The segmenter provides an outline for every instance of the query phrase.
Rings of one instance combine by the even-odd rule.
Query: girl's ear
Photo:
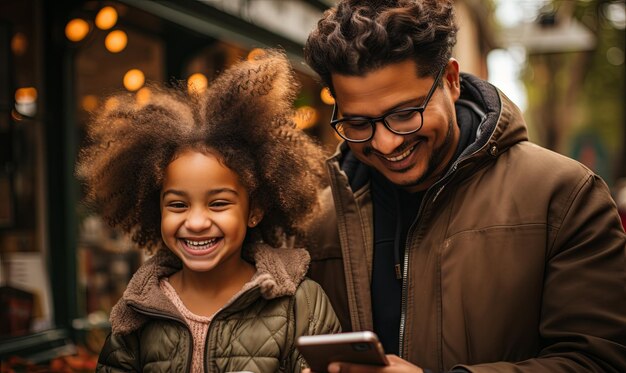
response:
[[[263,217],[264,213],[260,209],[256,208],[252,208],[250,211],[248,219],[248,224],[247,224],[249,228],[252,228],[258,225],[261,221]]]

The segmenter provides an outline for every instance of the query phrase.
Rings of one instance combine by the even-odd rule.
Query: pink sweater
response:
[[[184,318],[192,334],[193,344],[192,366],[190,372],[204,372],[205,342],[212,317],[201,316],[194,314],[187,309],[170,283],[167,278],[163,278],[159,283],[161,289],[172,303],[173,303]]]

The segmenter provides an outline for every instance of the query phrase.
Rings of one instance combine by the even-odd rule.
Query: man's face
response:
[[[388,130],[381,121],[376,123],[373,137],[366,142],[358,143],[348,142],[349,147],[360,161],[378,171],[394,184],[404,188],[411,193],[426,189],[440,178],[455,152],[459,139],[459,129],[457,125],[454,104],[460,95],[458,65],[455,60],[450,60],[441,78],[443,88],[437,87],[429,101],[423,114],[423,125],[418,132],[406,135],[398,135]],[[434,78],[430,76],[421,78],[417,77],[417,67],[415,61],[408,60],[388,65],[362,76],[353,76],[333,74],[332,80],[339,112],[338,118],[353,116],[378,117],[391,110],[409,107],[421,106],[434,82]]]

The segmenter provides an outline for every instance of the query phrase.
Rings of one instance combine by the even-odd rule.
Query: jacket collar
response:
[[[170,276],[182,268],[182,263],[169,249],[163,248],[143,264],[132,277],[122,297],[112,310],[110,317],[113,334],[127,334],[141,327],[149,318],[148,314],[159,315],[170,318],[183,319],[179,312],[160,289],[159,282],[162,278]],[[256,244],[244,250],[249,261],[253,262],[256,268],[256,273],[251,279],[223,308],[229,307],[242,308],[260,297],[271,299],[283,296],[293,295],[307,272],[310,259],[308,252],[303,249],[275,248],[265,244]],[[256,296],[241,297],[242,293],[248,294],[251,288]]]

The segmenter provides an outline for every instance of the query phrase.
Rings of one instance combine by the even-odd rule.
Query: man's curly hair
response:
[[[104,108],[94,115],[88,127],[88,145],[80,151],[76,174],[84,181],[86,189],[86,201],[98,209],[107,223],[128,233],[138,246],[152,251],[163,246],[160,230],[160,195],[165,169],[176,156],[186,149],[210,152],[219,156],[225,165],[237,173],[250,195],[251,205],[264,211],[263,221],[256,227],[248,230],[247,241],[260,238],[274,246],[279,245],[282,235],[301,235],[317,204],[317,192],[327,184],[323,167],[324,154],[322,148],[303,132],[295,128],[292,104],[298,88],[292,69],[283,52],[269,49],[252,61],[242,61],[224,72],[214,81],[205,93],[189,93],[180,85],[174,88],[156,84],[150,84],[151,94],[149,102],[139,105],[131,93],[114,95],[118,105],[112,109]]]
[[[390,64],[412,59],[418,64],[418,76],[435,76],[440,69],[449,59],[456,41],[457,26],[454,17],[453,0],[340,0],[336,6],[326,11],[314,30],[310,34],[305,45],[304,52],[305,59],[309,66],[319,74],[323,84],[332,89],[331,73],[346,75],[362,76],[367,73]]]

